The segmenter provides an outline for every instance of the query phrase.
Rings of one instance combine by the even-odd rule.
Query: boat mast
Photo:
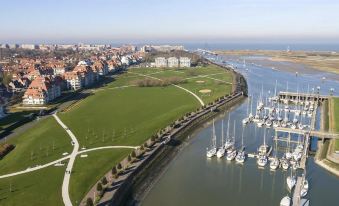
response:
[[[230,123],[229,125],[230,119],[230,115],[229,113],[228,120],[227,133],[227,139],[229,139],[229,131]]]
[[[224,122],[222,119],[221,132],[221,137],[222,135],[221,140],[221,147],[223,147],[224,143],[224,129],[223,128]]]
[[[242,127],[242,138],[241,142],[242,146],[242,151],[244,147],[243,142],[244,131],[244,127]]]
[[[236,137],[235,130],[235,119],[234,121],[234,125],[233,138],[233,143],[235,143],[235,135]]]

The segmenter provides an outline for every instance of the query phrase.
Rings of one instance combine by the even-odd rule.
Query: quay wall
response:
[[[171,140],[166,145],[159,141],[153,145],[152,149],[145,158],[143,158],[126,177],[118,182],[120,182],[119,186],[114,187],[114,191],[104,194],[104,197],[99,201],[98,205],[102,206],[105,205],[115,206],[120,205],[133,204],[141,200],[145,194],[151,187],[151,186],[156,180],[161,172],[163,172],[167,165],[184,146],[185,140],[190,133],[207,121],[217,115],[222,111],[235,105],[243,100],[247,95],[247,83],[245,78],[231,67],[219,65],[212,62],[208,63],[214,64],[232,72],[234,81],[231,94],[217,99],[214,103],[204,106],[200,111],[196,112],[173,127],[172,131],[170,133]],[[82,200],[82,204],[86,202],[86,197]],[[164,135],[161,139],[168,137]],[[146,141],[149,143],[152,141],[148,140]]]

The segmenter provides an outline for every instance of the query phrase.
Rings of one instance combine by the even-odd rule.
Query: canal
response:
[[[269,165],[264,169],[258,169],[255,158],[247,158],[243,165],[235,163],[235,161],[229,162],[224,158],[220,159],[214,158],[206,159],[206,149],[211,143],[211,122],[207,122],[199,129],[193,133],[187,141],[187,145],[168,166],[165,171],[154,184],[142,202],[142,206],[169,206],[190,205],[194,206],[219,205],[250,205],[254,206],[271,205],[279,205],[281,198],[287,194],[291,195],[286,186],[286,178],[289,174],[289,171],[278,170],[274,172],[269,170]],[[247,79],[249,90],[249,95],[254,98],[253,113],[255,109],[255,104],[263,88],[265,96],[273,92],[277,80],[277,90],[285,90],[288,81],[288,91],[296,91],[298,83],[300,92],[306,92],[309,84],[309,88],[320,86],[321,94],[328,94],[331,87],[339,91],[338,81],[327,78],[323,82],[322,77],[332,75],[320,72],[315,72],[308,74],[280,71],[274,68],[266,68],[250,62],[257,57],[246,57],[246,68],[242,60],[225,57],[216,61],[224,60],[238,69]],[[337,196],[339,189],[339,178],[324,170],[315,164],[311,156],[307,163],[307,176],[310,186],[309,194],[305,197],[310,200],[311,205],[337,205]],[[224,128],[226,133],[228,115],[230,115],[230,133],[233,134],[233,123],[236,122],[236,143],[237,147],[241,146],[242,119],[247,115],[248,102],[244,101],[243,103],[219,115],[215,120],[218,142],[220,146],[221,121],[224,120]],[[264,128],[257,128],[254,124],[250,124],[244,128],[244,143],[247,152],[255,152],[263,142]],[[272,147],[274,131],[269,128],[266,132],[266,142]],[[319,117],[318,121],[315,128],[319,128]],[[281,158],[281,152],[277,154]]]

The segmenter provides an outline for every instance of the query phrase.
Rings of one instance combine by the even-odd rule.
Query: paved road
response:
[[[199,102],[202,105],[200,106],[204,106],[205,105],[202,99],[194,93],[191,91],[187,89],[182,87],[175,84],[170,84],[185,91],[189,93],[195,97]],[[137,75],[146,77],[151,78],[162,81],[161,79],[148,75],[142,74],[131,72],[128,73],[136,74]]]
[[[62,196],[64,204],[64,205],[68,206],[72,206],[72,203],[70,199],[69,192],[69,186],[70,178],[73,166],[77,155],[79,150],[79,144],[76,137],[60,119],[57,115],[56,113],[52,115],[56,120],[68,134],[71,138],[73,147],[73,150],[70,156],[69,162],[68,162],[65,173],[62,186]]]

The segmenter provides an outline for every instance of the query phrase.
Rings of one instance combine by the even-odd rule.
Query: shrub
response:
[[[117,170],[118,169],[114,166],[111,171],[113,177],[116,178],[117,176],[117,172],[118,174]]]
[[[96,188],[98,192],[102,192],[103,188],[101,183],[100,182],[97,184],[97,188]]]
[[[86,206],[94,206],[93,199],[89,197],[90,198],[87,198],[86,202]]]
[[[104,176],[101,181],[102,184],[105,185],[108,183],[108,182],[105,176]]]
[[[2,144],[4,145],[0,145],[0,158],[3,158],[4,157],[11,151],[15,148],[15,146],[11,144]]]
[[[122,168],[122,166],[120,162],[117,166],[117,169],[121,170]]]
[[[134,159],[136,157],[136,153],[134,149],[131,154],[131,155]]]

